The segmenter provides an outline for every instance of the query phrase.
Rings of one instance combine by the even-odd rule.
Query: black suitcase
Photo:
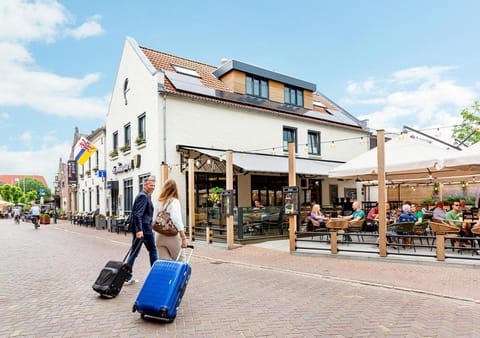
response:
[[[128,276],[132,271],[131,266],[127,263],[126,263],[129,256],[133,251],[132,250],[136,250],[143,242],[143,240],[139,240],[137,239],[134,244],[129,250],[126,255],[123,261],[116,261],[112,260],[107,262],[107,263],[100,273],[96,280],[92,286],[93,290],[99,293],[102,297],[113,298],[117,296],[121,290]]]

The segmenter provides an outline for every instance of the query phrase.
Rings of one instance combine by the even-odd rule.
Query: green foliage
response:
[[[22,203],[28,202],[34,199],[31,199],[33,196],[35,200],[38,200],[40,195],[40,190],[43,189],[45,190],[45,198],[51,198],[52,195],[50,189],[44,185],[38,180],[27,177],[25,178],[20,179],[17,186],[22,192],[25,191],[26,195],[26,200]],[[35,192],[37,194],[30,194],[31,192]]]
[[[210,201],[215,203],[219,201],[221,197],[222,191],[223,193],[223,188],[218,187],[214,187],[209,189],[209,194],[208,198]]]
[[[430,205],[435,204],[437,200],[433,198],[426,198],[422,200],[422,203],[426,205]]]
[[[475,101],[470,108],[463,109],[460,113],[462,117],[463,121],[460,125],[456,126],[452,129],[452,137],[463,141],[463,140],[467,139],[464,144],[471,145],[477,143],[480,139],[480,101]]]
[[[472,196],[465,196],[455,195],[451,195],[443,198],[443,202],[448,204],[452,204],[455,200],[465,200],[466,202],[466,204],[471,205],[475,203],[476,197]]]

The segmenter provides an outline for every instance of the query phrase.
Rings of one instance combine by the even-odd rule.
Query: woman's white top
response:
[[[170,201],[170,203],[168,206],[166,211],[169,212],[170,216],[178,231],[185,231],[185,227],[182,218],[180,202],[178,199],[173,198],[164,202],[160,202],[156,214],[155,212],[155,216],[158,212],[158,211],[163,210],[163,206]]]

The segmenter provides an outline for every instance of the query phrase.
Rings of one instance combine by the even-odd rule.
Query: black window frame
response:
[[[144,139],[142,140],[146,140],[146,113],[144,113],[137,117],[138,124],[138,128],[137,133],[138,133],[138,137]]]
[[[309,130],[308,129],[307,135],[308,145],[307,143],[308,150],[308,154],[311,155],[315,155],[320,156],[321,154],[321,134],[319,131]],[[311,140],[312,137],[316,137],[317,139],[316,141],[317,151],[314,151]]]
[[[290,137],[287,137],[287,139],[286,139],[287,133],[286,135],[287,132],[292,134],[293,136],[294,141],[295,145],[295,150],[296,154],[298,151],[297,132],[297,128],[288,126],[283,126],[282,133],[282,138],[283,150],[284,152],[288,152],[288,144],[292,141]]]
[[[266,99],[269,99],[269,83],[268,79],[267,79],[250,74],[246,74],[245,85],[245,91],[247,95],[249,95]]]
[[[304,107],[304,96],[303,89],[295,87],[285,85],[284,88],[284,102],[287,104],[296,105],[294,106]]]

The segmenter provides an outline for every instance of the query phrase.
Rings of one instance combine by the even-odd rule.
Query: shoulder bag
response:
[[[156,216],[155,221],[152,227],[154,231],[166,236],[174,236],[178,234],[178,230],[172,220],[170,216],[170,214],[167,210],[168,205],[170,204],[171,200],[170,201],[164,205],[164,206],[162,210],[160,210]]]

